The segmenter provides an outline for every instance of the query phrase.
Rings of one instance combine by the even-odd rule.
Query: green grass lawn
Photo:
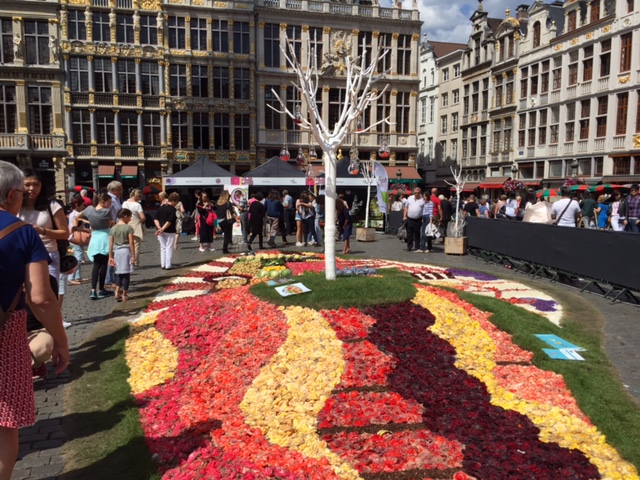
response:
[[[65,418],[65,429],[71,440],[65,445],[66,480],[121,478],[130,480],[159,478],[144,442],[137,410],[126,381],[129,373],[124,358],[124,341],[128,334],[128,327],[121,322],[105,332],[106,325],[98,327],[93,340],[88,340],[80,350],[76,367],[72,372],[74,379],[66,393],[65,408],[69,413]],[[499,300],[458,291],[459,296],[482,310],[492,312],[491,321],[499,328],[512,334],[514,342],[523,348],[534,352],[533,363],[540,368],[561,374],[584,412],[606,436],[608,441],[626,459],[640,469],[640,409],[622,386],[618,374],[603,352],[602,332],[587,315],[568,315],[561,329],[540,316]],[[415,296],[415,279],[407,273],[392,269],[381,269],[379,277],[340,277],[328,283],[323,274],[308,273],[294,278],[313,290],[308,293],[282,298],[273,288],[261,283],[250,288],[252,293],[264,300],[283,306],[298,305],[315,309],[359,307],[407,301]],[[548,346],[532,335],[541,333],[555,334],[586,349],[583,362],[551,360],[541,349]],[[574,297],[559,292],[558,296],[564,303],[565,313],[588,308],[570,303]]]

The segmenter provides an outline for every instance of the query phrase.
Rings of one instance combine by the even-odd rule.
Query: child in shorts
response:
[[[134,231],[132,227],[128,225],[133,213],[127,209],[122,209],[117,216],[119,222],[110,229],[109,258],[109,265],[115,266],[116,281],[115,298],[117,302],[126,301],[130,282],[130,275],[133,271],[133,262],[134,264],[133,252],[135,252],[134,239]]]

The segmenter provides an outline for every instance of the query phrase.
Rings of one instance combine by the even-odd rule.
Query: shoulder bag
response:
[[[69,240],[56,240],[58,251],[60,257],[67,255],[70,244]],[[52,229],[57,229],[57,227],[54,216],[51,209],[50,202],[47,206],[48,212],[51,219],[52,225]]]
[[[18,303],[23,290],[21,285],[18,289],[14,298],[7,311],[4,311],[0,306],[0,331],[8,321],[12,314],[13,314]],[[18,221],[4,228],[0,233],[0,240],[14,231],[28,224],[22,221]]]
[[[552,224],[554,225],[558,225],[562,217],[566,211],[573,201],[574,200],[569,199],[569,201],[561,213],[558,217]]]

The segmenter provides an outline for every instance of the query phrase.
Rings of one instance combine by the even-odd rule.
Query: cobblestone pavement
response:
[[[392,236],[379,234],[374,242],[358,242],[352,238],[352,254],[360,258],[379,258],[478,270],[523,282],[544,290],[568,295],[584,303],[586,310],[595,309],[604,319],[605,348],[609,357],[619,371],[623,383],[631,394],[640,402],[640,351],[637,347],[640,342],[640,330],[637,325],[638,307],[622,304],[614,304],[596,295],[585,294],[581,295],[569,287],[531,278],[496,265],[488,264],[469,256],[457,256],[445,255],[441,244],[436,245],[433,254],[419,254],[405,251],[404,244]],[[50,371],[46,379],[39,379],[34,382],[37,411],[37,421],[32,427],[21,430],[19,458],[12,480],[58,479],[63,469],[62,447],[66,441],[62,421],[64,415],[63,394],[65,385],[71,381],[68,371],[57,377]],[[174,257],[174,266],[179,270],[168,272],[160,269],[158,243],[150,230],[142,245],[141,266],[132,276],[131,296],[133,300],[150,296],[156,288],[145,284],[163,284],[162,280],[175,276],[182,268],[221,256],[221,239],[214,242],[215,252],[198,252],[198,244],[185,236],[180,236],[179,247]],[[62,309],[66,320],[73,324],[67,331],[70,343],[72,361],[95,324],[113,314],[118,314],[117,304],[112,297],[96,301],[89,300],[90,284],[86,283],[80,286],[68,286]],[[82,266],[83,277],[90,278],[92,265],[88,264]],[[287,246],[287,250],[322,250],[318,247],[299,248]],[[234,245],[231,249],[232,253],[245,251],[244,245]],[[342,250],[339,242],[336,246],[337,253]]]

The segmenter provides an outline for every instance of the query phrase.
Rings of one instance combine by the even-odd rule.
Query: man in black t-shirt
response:
[[[468,216],[478,217],[480,216],[479,209],[479,207],[475,200],[475,196],[471,194],[468,198],[466,203],[463,208],[464,214],[465,216],[470,215]]]

